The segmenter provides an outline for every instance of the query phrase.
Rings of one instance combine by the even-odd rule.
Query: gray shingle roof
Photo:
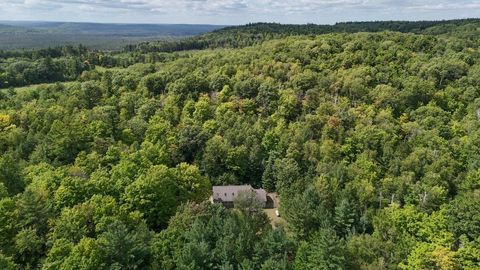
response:
[[[254,189],[249,185],[234,185],[230,186],[213,186],[212,190],[213,192],[212,196],[215,201],[229,202],[233,202],[238,194],[240,192],[251,191],[255,191],[257,195],[257,198],[262,202],[266,202],[266,191],[262,189]]]

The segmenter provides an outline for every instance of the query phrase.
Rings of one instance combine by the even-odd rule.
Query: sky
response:
[[[0,0],[0,20],[64,21],[87,22],[132,23],[173,23],[233,25],[254,22],[272,22],[301,24],[306,23],[329,24],[337,22],[354,21],[397,20],[432,20],[470,18],[480,18],[480,0]]]

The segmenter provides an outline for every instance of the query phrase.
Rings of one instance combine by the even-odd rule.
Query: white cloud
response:
[[[14,5],[21,6],[25,8],[36,7],[40,5],[68,7],[69,6],[84,6],[115,9],[130,9],[161,10],[168,9],[172,11],[224,12],[234,12],[244,10],[253,11],[296,12],[310,11],[312,12],[327,9],[342,9],[346,8],[361,9],[425,9],[423,10],[440,9],[459,9],[467,7],[474,8],[480,7],[480,0],[413,0],[0,0],[0,5]]]
[[[401,14],[408,18],[410,12],[419,18],[428,13],[435,18],[433,12],[442,13],[448,13],[452,16],[463,16],[476,17],[480,16],[480,0],[326,0],[0,0],[0,8],[18,16],[36,16],[36,11],[43,11],[51,17],[58,16],[60,10],[64,16],[87,18],[116,21],[135,18],[142,20],[152,19],[160,20],[158,16],[167,20],[175,19],[196,22],[200,20],[214,22],[218,20],[224,21],[233,20],[242,22],[275,20],[286,21],[292,20],[309,22],[316,21],[319,14],[330,20],[353,17],[349,20],[372,18],[369,20],[384,19],[381,15],[390,14]],[[127,13],[131,17],[125,17]]]

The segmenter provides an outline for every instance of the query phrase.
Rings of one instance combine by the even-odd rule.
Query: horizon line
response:
[[[426,20],[422,19],[416,20],[368,20],[346,21],[337,21],[333,23],[324,23],[322,24],[309,22],[301,23],[288,23],[260,21],[244,23],[245,24],[221,24],[199,23],[153,23],[131,22],[106,22],[84,21],[78,21],[44,20],[0,20],[0,23],[5,22],[48,23],[65,23],[88,24],[93,24],[116,25],[195,25],[218,26],[239,26],[253,24],[269,24],[292,25],[333,25],[345,23],[367,23],[390,22],[438,22],[461,21],[476,20],[480,20],[480,17],[467,17],[465,18],[446,19],[432,20]]]

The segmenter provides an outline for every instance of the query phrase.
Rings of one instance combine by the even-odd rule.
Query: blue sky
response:
[[[480,17],[480,0],[0,0],[0,19],[5,20],[31,20],[64,21],[110,22],[123,23],[190,23],[227,24],[241,24],[252,22],[310,23],[332,23],[342,21],[401,20],[430,20]]]

